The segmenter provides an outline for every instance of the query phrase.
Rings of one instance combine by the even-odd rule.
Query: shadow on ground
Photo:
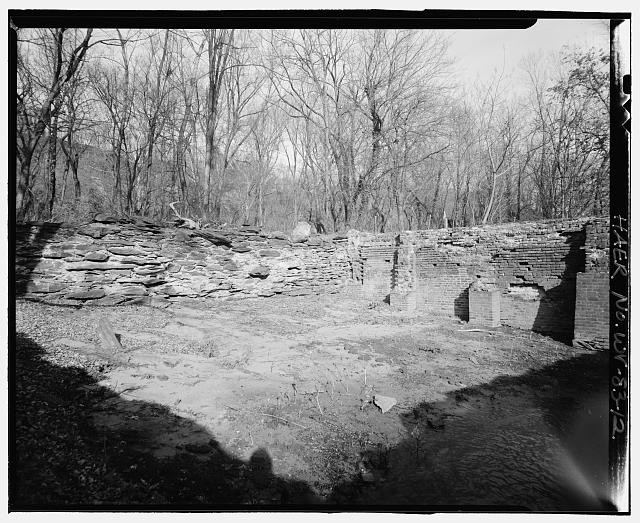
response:
[[[608,408],[606,388],[608,357],[606,352],[581,355],[532,370],[520,376],[501,376],[488,383],[451,391],[443,401],[418,404],[400,417],[410,437],[394,448],[372,448],[365,452],[363,459],[372,473],[371,485],[348,501],[358,504],[457,506],[470,509],[502,507],[511,510],[560,512],[589,511],[616,511],[608,500]]]
[[[55,365],[45,360],[43,349],[27,336],[18,333],[16,340],[16,361],[13,441],[15,445],[10,467],[10,508],[16,510],[62,507],[68,509],[97,506],[142,505],[146,508],[158,506],[174,510],[181,507],[216,505],[264,505],[311,504],[319,502],[305,483],[277,478],[271,471],[271,460],[265,448],[256,450],[248,463],[238,459],[220,449],[216,440],[196,423],[175,415],[162,405],[126,400],[96,383],[96,379],[80,368]],[[174,456],[161,459],[154,457],[148,445],[164,430],[170,431],[179,426],[182,432],[199,435],[200,443],[192,441]],[[94,414],[111,401],[119,404],[108,413],[121,417],[118,430],[98,431],[93,422]]]
[[[10,509],[19,510],[43,508],[131,508],[176,510],[183,508],[243,507],[250,510],[301,507],[305,509],[356,506],[394,506],[401,510],[494,509],[546,511],[611,511],[615,508],[607,501],[607,448],[606,353],[592,353],[554,363],[517,376],[501,376],[488,383],[450,392],[443,401],[418,404],[399,415],[409,437],[394,447],[362,449],[362,474],[343,479],[325,501],[318,498],[307,483],[274,476],[268,449],[258,447],[248,462],[235,458],[220,448],[214,436],[196,423],[176,415],[162,405],[129,400],[97,384],[96,378],[78,367],[64,367],[47,361],[42,347],[20,332],[16,339],[15,397],[11,438],[15,443],[10,464]],[[177,454],[161,458],[154,455],[154,440],[179,428],[178,434],[190,434],[189,443],[179,445]],[[110,430],[98,430],[94,420],[101,409],[118,418]]]

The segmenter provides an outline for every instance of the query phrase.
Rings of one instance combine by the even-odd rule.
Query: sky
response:
[[[609,50],[609,36],[608,21],[598,20],[574,20],[538,20],[532,28],[521,30],[459,30],[446,32],[450,39],[449,55],[457,59],[452,72],[458,80],[470,86],[478,80],[482,82],[489,80],[494,71],[500,72],[503,67],[506,75],[512,72],[512,83],[517,84],[518,67],[523,58],[533,53],[559,52],[563,45],[576,45],[587,48],[594,47]]]

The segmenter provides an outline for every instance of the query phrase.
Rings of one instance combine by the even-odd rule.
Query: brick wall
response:
[[[577,282],[575,312],[574,342],[594,342],[608,347],[609,333],[609,234],[608,222],[600,220],[589,223],[585,226],[585,253],[586,257],[585,272],[577,275]]]
[[[483,289],[473,284],[468,292],[470,319],[469,323],[473,325],[496,327],[500,325],[501,303],[501,296],[499,291],[495,289]]]
[[[593,246],[587,240],[587,235],[600,245],[604,238],[598,231],[606,230],[606,219],[574,219],[551,221],[505,224],[477,227],[406,232],[393,238],[371,235],[359,242],[363,253],[369,244],[372,249],[368,259],[364,260],[363,287],[371,279],[372,296],[380,297],[390,288],[389,294],[392,305],[402,308],[417,309],[434,314],[442,314],[476,322],[483,320],[473,317],[475,311],[470,306],[470,289],[472,285],[489,286],[500,293],[500,324],[546,333],[564,341],[573,338],[576,307],[576,275],[603,265],[604,259],[600,247]],[[388,286],[383,283],[389,278],[389,252],[380,246],[386,241],[387,246],[395,245],[395,261]]]
[[[608,273],[586,272],[578,275],[577,284],[574,341],[596,342],[606,346],[609,342],[609,282]]]

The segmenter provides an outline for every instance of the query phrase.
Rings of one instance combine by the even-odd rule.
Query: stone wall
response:
[[[316,235],[295,243],[282,233],[265,233],[256,228],[194,231],[162,226],[141,219],[132,223],[93,223],[79,228],[52,224],[24,224],[17,226],[16,276],[17,294],[46,296],[57,301],[86,302],[101,305],[136,302],[149,303],[182,297],[221,298],[240,296],[302,295],[337,291],[351,281],[354,293],[369,301],[386,302],[398,308],[458,317],[477,325],[506,325],[540,332],[561,339],[605,343],[608,338],[608,231],[606,219],[579,219],[381,234]]]
[[[352,278],[346,237],[312,236],[302,243],[292,243],[283,233],[266,234],[255,228],[247,227],[231,231],[191,231],[186,229],[158,226],[146,220],[137,223],[94,223],[79,228],[57,224],[19,224],[16,230],[16,290],[18,295],[41,296],[52,300],[101,305],[160,302],[179,297],[227,298],[233,295],[244,296],[299,295],[336,291]]]
[[[602,267],[602,248],[593,244],[597,235],[599,245],[607,239],[591,231],[606,229],[606,219],[575,219],[570,220],[516,223],[475,227],[405,232],[391,239],[381,235],[360,241],[359,249],[363,286],[371,285],[374,290],[371,295],[379,298],[389,289],[390,302],[393,306],[458,317],[476,324],[494,324],[498,306],[500,324],[541,332],[567,341],[574,337],[574,321],[598,318],[591,326],[601,334],[608,325],[606,281],[588,273]],[[578,293],[579,316],[576,313],[576,277],[590,284]],[[582,311],[590,300],[596,300],[600,305],[588,313]],[[497,298],[469,294],[498,291]],[[585,326],[580,322],[575,332],[582,337]],[[395,259],[389,279],[388,260]],[[486,309],[487,304],[493,307],[490,314]],[[583,291],[590,294],[583,298]]]

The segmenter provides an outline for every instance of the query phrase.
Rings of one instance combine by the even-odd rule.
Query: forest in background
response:
[[[607,215],[609,204],[609,55],[602,49],[563,48],[555,55],[531,56],[520,64],[520,90],[512,91],[503,71],[496,71],[491,80],[469,89],[456,80],[446,38],[441,32],[425,30],[231,30],[115,30],[50,28],[17,30],[16,219],[81,222],[99,212],[120,216],[140,215],[159,220],[187,217],[201,226],[243,223],[286,230],[302,219],[327,232],[354,228],[379,232],[541,219]]]

